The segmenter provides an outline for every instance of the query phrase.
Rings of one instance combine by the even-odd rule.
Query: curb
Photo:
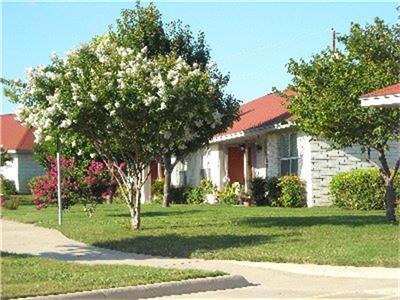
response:
[[[90,291],[44,296],[31,297],[22,299],[48,300],[55,299],[117,299],[141,299],[165,296],[185,294],[210,291],[239,288],[252,285],[243,276],[237,275],[224,275],[226,276],[211,277],[171,282],[129,287],[106,289],[102,289]]]
[[[342,278],[355,278],[378,279],[396,279],[400,278],[400,268],[372,267],[339,266],[309,264],[280,263],[266,262],[249,262],[235,261],[234,264],[244,266],[255,267],[279,271],[312,276],[318,276]]]

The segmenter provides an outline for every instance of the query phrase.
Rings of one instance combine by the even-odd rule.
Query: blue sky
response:
[[[361,23],[372,22],[375,17],[383,18],[387,23],[394,24],[397,20],[396,2],[366,3],[357,2],[353,3],[308,3],[290,2],[286,3],[260,2],[247,3],[229,2],[214,3],[206,2],[165,2],[156,2],[166,22],[176,19],[180,19],[191,26],[194,32],[200,30],[204,31],[212,51],[212,56],[223,72],[231,73],[231,81],[227,90],[244,102],[248,101],[268,93],[273,86],[284,88],[290,80],[290,76],[286,73],[285,65],[290,58],[306,58],[331,44],[331,27],[340,33],[346,33],[352,21]],[[92,36],[106,32],[108,25],[114,23],[122,8],[132,7],[132,2],[41,2],[32,1],[28,2],[2,2],[2,78],[24,78],[26,67],[49,63],[49,54],[54,51],[62,55],[69,49],[84,41],[88,41]],[[2,114],[15,111],[15,105],[9,103],[2,94]]]

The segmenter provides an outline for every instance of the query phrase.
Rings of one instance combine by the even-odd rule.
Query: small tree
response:
[[[399,124],[400,116],[400,108],[371,108],[361,107],[359,97],[367,92],[396,83],[400,81],[400,24],[389,26],[377,18],[373,24],[368,24],[363,28],[354,22],[351,26],[350,33],[339,37],[339,41],[343,46],[343,50],[333,53],[327,50],[313,56],[309,62],[302,60],[298,62],[291,60],[288,66],[289,73],[293,75],[291,87],[297,94],[291,97],[289,109],[295,116],[300,129],[309,134],[325,138],[337,149],[356,145],[360,145],[368,154],[367,160],[378,169],[384,179],[386,191],[385,200],[387,220],[391,222],[395,222],[395,204],[396,196],[393,184],[394,178],[399,168],[399,159],[391,169],[386,156],[390,141],[398,141],[400,130]],[[380,165],[369,158],[370,148],[377,151]]]

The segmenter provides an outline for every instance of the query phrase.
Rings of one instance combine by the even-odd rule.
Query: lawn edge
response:
[[[240,275],[221,275],[223,276],[210,277],[160,283],[126,287],[106,289],[101,289],[89,291],[43,296],[28,297],[19,299],[45,300],[56,299],[79,299],[108,298],[112,299],[119,298],[133,299],[144,298],[149,298],[174,295],[178,295],[201,292],[240,288],[253,285]]]

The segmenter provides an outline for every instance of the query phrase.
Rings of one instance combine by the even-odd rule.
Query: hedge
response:
[[[329,186],[329,196],[332,202],[336,207],[349,209],[364,210],[371,210],[384,209],[385,205],[384,204],[385,191],[384,182],[378,170],[374,169],[361,169],[337,174],[332,179]],[[400,176],[396,176],[394,185],[398,196],[400,193]]]

